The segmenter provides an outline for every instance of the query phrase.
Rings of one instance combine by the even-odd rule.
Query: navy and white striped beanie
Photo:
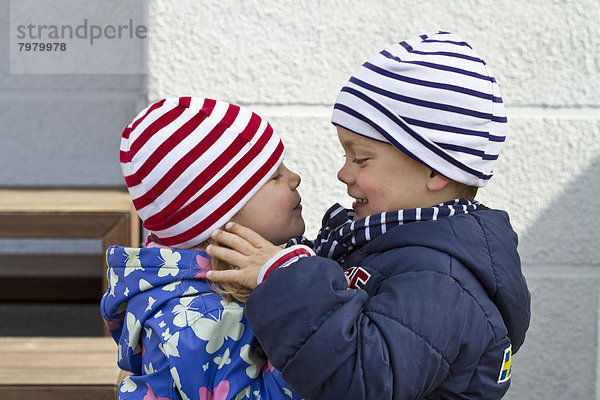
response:
[[[493,168],[505,139],[507,127],[507,118],[497,82],[486,64],[464,40],[452,33],[439,32],[412,38],[390,46],[363,64],[342,89],[337,98],[332,115],[332,123],[356,133],[377,140],[390,143],[406,154],[451,179],[470,186],[484,187],[493,174]]]

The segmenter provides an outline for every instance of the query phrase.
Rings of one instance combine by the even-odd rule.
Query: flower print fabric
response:
[[[204,400],[237,399],[296,399],[300,398],[264,358],[245,317],[243,306],[236,302],[227,302],[211,288],[210,284],[201,279],[210,267],[210,257],[201,251],[158,248],[128,248],[113,246],[107,250],[108,276],[109,285],[101,304],[102,315],[118,347],[118,366],[134,374],[124,379],[119,388],[119,399],[200,399]]]

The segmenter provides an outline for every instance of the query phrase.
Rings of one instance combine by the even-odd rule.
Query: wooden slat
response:
[[[130,225],[128,216],[124,215],[117,219],[111,228],[104,234],[103,243],[103,250],[105,254],[107,248],[112,245],[121,245],[124,243],[129,243],[131,237],[130,232]]]
[[[96,238],[104,236],[124,215],[121,213],[90,214],[82,213],[68,213],[62,214],[38,213],[11,213],[5,212],[0,214],[0,237],[9,238]]]
[[[19,386],[0,386],[0,399],[5,400],[100,400],[117,400],[117,388],[112,385],[108,386],[33,386],[29,387]]]
[[[128,192],[97,190],[14,190],[2,189],[0,192],[0,212],[30,213],[31,212],[48,212],[52,213],[61,212],[69,212],[98,213],[135,211]]]
[[[35,189],[27,190],[1,189],[0,194],[0,238],[102,238],[105,250],[108,245],[115,244],[130,246],[139,246],[140,221],[128,193],[124,191],[90,190],[45,190]],[[98,279],[106,287],[103,277],[107,267],[103,261],[102,278]]]
[[[103,293],[102,282],[99,268],[97,277],[93,278],[44,277],[38,278],[4,278],[0,279],[0,301],[11,303],[30,303],[34,302],[41,303],[99,303]]]
[[[3,254],[0,258],[0,278],[18,277],[19,278],[31,277],[40,278],[52,277],[71,278],[100,278],[102,273],[103,254],[93,255],[63,255],[51,254],[47,255],[37,254],[7,255]]]
[[[114,367],[107,367],[103,368],[91,363],[74,367],[50,366],[45,368],[33,367],[24,367],[18,368],[4,367],[0,367],[0,385],[24,385],[28,386],[37,385],[55,385],[59,386],[70,385],[116,385],[120,373]]]
[[[63,353],[66,347],[71,355],[79,353],[88,354],[116,353],[117,347],[112,338],[102,337],[89,338],[85,337],[63,337],[59,338],[49,337],[23,338],[19,337],[0,337],[0,355],[12,353],[18,353],[22,354],[31,353],[35,354],[41,352],[48,354]]]
[[[63,353],[48,354],[44,355],[34,354],[18,354],[14,353],[4,354],[0,362],[0,368],[9,368],[44,369],[50,367],[55,367],[58,365],[65,368],[75,368],[93,365],[99,365],[97,366],[108,365],[112,371],[112,365],[117,363],[117,349],[110,353],[86,354],[82,353],[78,354],[65,353],[69,349],[63,349]]]
[[[99,386],[103,385],[116,387],[122,378],[122,374],[116,364],[117,356],[117,347],[111,338],[0,338],[0,393],[4,386],[76,386],[80,385]]]
[[[121,245],[127,242],[131,237],[129,230],[130,230],[130,224],[128,218],[122,217],[106,234],[103,239],[103,250],[105,254],[109,246],[114,245]],[[107,274],[108,266],[105,258],[104,260],[102,274],[102,289],[104,293],[108,287]]]
[[[102,286],[103,257],[99,255],[93,256],[67,255],[3,255],[0,259],[0,301],[12,303],[19,302],[54,302],[64,302],[68,303],[77,302],[99,302],[103,293]]]

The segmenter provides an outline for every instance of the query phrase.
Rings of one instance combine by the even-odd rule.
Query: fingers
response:
[[[205,251],[212,257],[218,258],[227,263],[239,267],[239,269],[234,271],[212,271],[207,274],[207,279],[219,282],[235,282],[247,287],[252,288],[256,287],[258,277],[262,268],[270,259],[282,249],[272,244],[257,233],[250,229],[235,223],[229,223],[225,226],[227,231],[217,230],[212,233],[211,238],[217,243],[209,245]]]
[[[207,279],[215,282],[222,283],[237,283],[248,288],[253,289],[257,286],[257,281],[243,272],[239,270],[225,270],[221,271],[207,271]]]
[[[236,270],[208,271],[205,277],[209,280],[217,282],[230,282],[237,283],[248,288],[253,289],[257,286],[257,280],[262,264],[258,263],[252,268],[248,256],[242,254],[234,250],[221,247],[217,245],[209,245],[205,250],[211,257],[218,258],[232,265],[243,266]]]
[[[236,283],[239,278],[240,271],[236,270],[224,270],[220,271],[207,271],[207,278],[212,281],[222,283]]]
[[[254,248],[254,246],[245,239],[233,233],[231,233],[218,229],[211,234],[211,238],[215,241],[236,251],[242,254],[247,255],[251,253]]]
[[[225,227],[227,231],[235,234],[244,239],[249,243],[255,247],[259,248],[268,245],[272,245],[271,243],[262,237],[262,236],[251,229],[239,224],[232,222],[228,222]]]
[[[206,253],[213,257],[220,259],[224,261],[229,264],[237,266],[245,264],[246,256],[237,251],[233,249],[230,249],[216,245],[209,245],[206,249]]]

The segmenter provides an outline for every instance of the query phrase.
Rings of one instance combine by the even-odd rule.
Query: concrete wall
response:
[[[9,54],[10,0],[0,0],[0,71],[0,132],[2,155],[0,159],[0,186],[123,186],[123,180],[115,148],[118,149],[121,131],[146,101],[146,79],[145,75],[89,74],[68,75],[64,74],[22,75],[10,74]],[[51,17],[47,24],[60,23],[60,19]],[[73,64],[84,61],[72,59]]]
[[[598,298],[600,274],[600,219],[596,210],[600,193],[600,56],[600,9],[596,0],[570,1],[486,1],[482,0],[413,2],[409,1],[276,1],[254,2],[222,1],[218,3],[187,1],[154,1],[150,7],[150,26],[157,36],[150,42],[148,90],[149,99],[182,94],[206,95],[244,104],[268,116],[288,147],[287,163],[304,177],[301,187],[309,235],[315,233],[324,210],[333,202],[349,203],[344,187],[334,177],[342,162],[342,153],[329,120],[330,110],[340,87],[362,62],[391,43],[423,33],[445,29],[460,34],[484,57],[498,78],[509,116],[509,138],[497,168],[497,174],[478,197],[489,206],[507,209],[520,236],[520,251],[533,298],[533,320],[525,345],[515,357],[512,387],[506,399],[598,399]]]
[[[123,123],[134,117],[140,98],[150,101],[169,96],[184,95],[210,96],[245,105],[269,118],[288,146],[287,164],[303,176],[301,188],[309,236],[316,232],[323,212],[333,201],[349,205],[344,186],[334,178],[342,162],[342,153],[329,120],[330,109],[340,87],[363,61],[391,43],[423,33],[446,30],[461,34],[488,63],[499,81],[509,116],[509,137],[497,167],[497,174],[478,197],[487,205],[508,210],[520,238],[520,249],[532,296],[533,321],[524,346],[514,360],[513,383],[507,399],[600,399],[599,358],[600,219],[597,212],[600,187],[600,8],[597,0],[465,1],[319,1],[315,0],[244,2],[229,0],[214,2],[152,0],[149,10],[149,43],[147,87],[140,76],[58,76],[50,80],[43,76],[18,77],[0,73],[0,132],[5,153],[0,159],[0,185],[120,185],[121,177],[113,155]],[[4,22],[7,0],[0,0],[0,22]],[[0,59],[6,60],[6,50],[0,45]]]

